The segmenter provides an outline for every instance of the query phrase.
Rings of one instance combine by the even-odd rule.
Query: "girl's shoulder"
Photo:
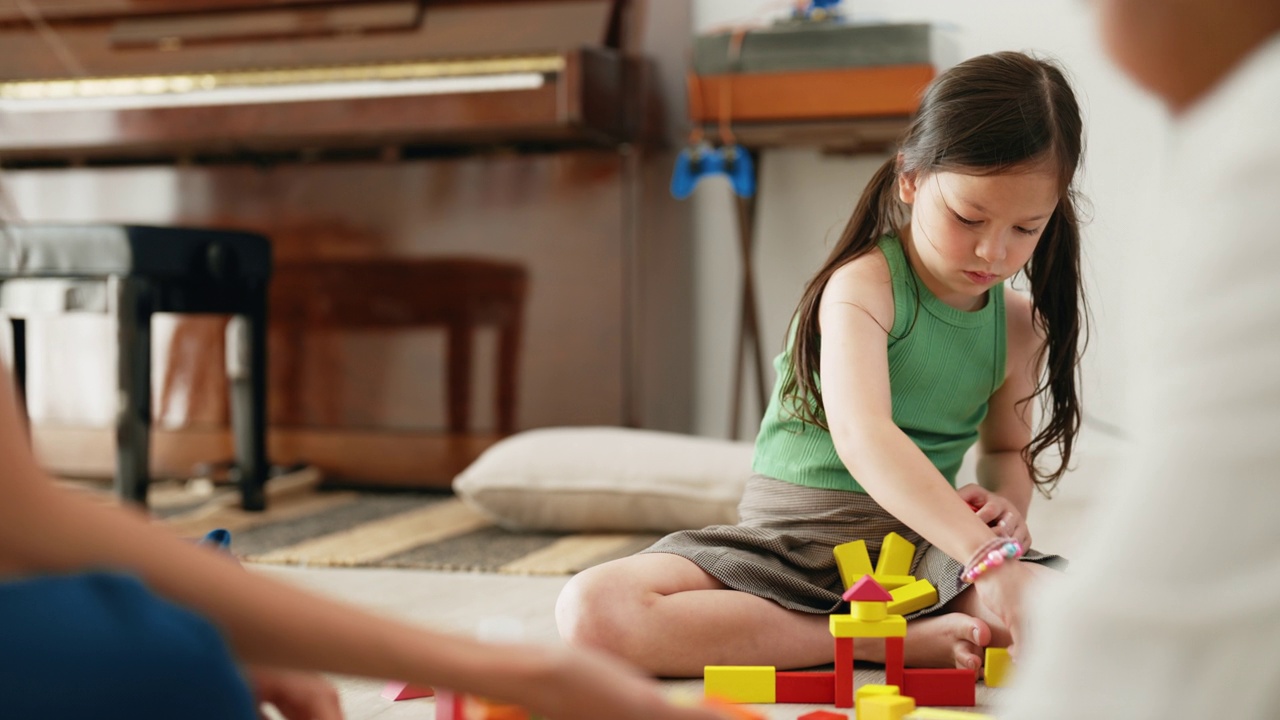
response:
[[[883,328],[893,327],[894,311],[893,280],[889,263],[882,252],[875,250],[863,254],[843,264],[834,271],[824,290],[821,303],[824,308],[831,304],[852,305],[862,308]]]
[[[1029,296],[1006,285],[1004,289],[1004,298],[1008,347],[1012,350],[1024,350],[1036,351],[1045,342],[1044,330],[1035,323],[1032,300]]]

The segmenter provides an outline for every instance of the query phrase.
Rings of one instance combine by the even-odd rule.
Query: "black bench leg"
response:
[[[146,506],[149,478],[149,437],[151,421],[151,301],[146,283],[137,279],[113,278],[117,325],[118,359],[117,379],[118,401],[116,432],[117,461],[115,490],[123,500]]]
[[[12,368],[14,384],[16,389],[17,400],[24,419],[28,418],[26,399],[27,354],[26,347],[26,331],[24,318],[10,318],[12,336]]]
[[[234,316],[228,327],[227,347],[229,356],[226,363],[231,391],[230,399],[237,466],[243,509],[253,511],[265,510],[265,485],[268,470],[266,446],[266,387],[267,345],[266,292],[264,287],[255,297],[246,313]]]

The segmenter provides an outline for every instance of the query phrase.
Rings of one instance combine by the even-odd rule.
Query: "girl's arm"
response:
[[[105,506],[58,487],[39,469],[27,446],[26,430],[18,414],[8,376],[0,372],[0,457],[5,458],[0,484],[0,576],[82,571],[91,568],[111,568],[137,575],[155,591],[206,616],[221,628],[239,658],[246,662],[438,685],[526,705],[533,711],[552,718],[589,720],[606,717],[712,720],[717,716],[703,709],[674,708],[663,701],[652,682],[607,658],[540,647],[502,647],[391,621],[245,571],[210,549],[201,548],[151,524],[141,512]]]
[[[822,335],[820,369],[825,415],[839,456],[859,483],[886,510],[950,556],[964,562],[996,536],[957,493],[922,452],[893,421],[886,348],[894,314],[891,281],[887,263],[881,254],[872,252],[849,263],[836,272],[827,285],[818,311]]]
[[[1033,325],[1031,300],[1018,292],[1006,288],[1007,342],[1007,372],[1005,381],[990,400],[988,414],[980,429],[978,479],[983,487],[1009,500],[1022,517],[1026,518],[1033,495],[1034,485],[1030,472],[1022,458],[1022,451],[1032,439],[1033,401],[1024,402],[1034,391],[1042,364],[1041,349],[1045,340]]]

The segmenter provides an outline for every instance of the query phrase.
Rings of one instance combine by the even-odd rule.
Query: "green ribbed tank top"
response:
[[[953,486],[966,451],[977,441],[979,425],[986,416],[989,398],[1004,380],[1006,361],[1006,328],[1003,286],[993,287],[983,308],[968,313],[945,304],[928,289],[911,268],[898,238],[887,235],[877,243],[890,268],[894,301],[894,321],[887,343],[893,421],[924,453]],[[773,362],[778,377],[756,441],[753,466],[756,473],[810,487],[864,492],[837,455],[830,432],[804,423],[782,410],[781,389],[789,371],[793,334],[784,350]]]

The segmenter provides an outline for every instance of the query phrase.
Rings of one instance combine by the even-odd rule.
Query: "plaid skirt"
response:
[[[642,552],[675,554],[690,560],[729,588],[773,600],[785,608],[813,614],[827,614],[841,610],[843,588],[832,550],[837,544],[864,539],[873,562],[878,556],[883,538],[894,531],[916,545],[910,573],[918,579],[927,579],[938,589],[938,603],[908,615],[908,619],[936,613],[965,589],[956,580],[964,567],[884,510],[868,494],[806,487],[757,474],[748,481],[739,508],[739,524],[675,532]],[[1065,569],[1065,559],[1030,549],[1023,560]]]

